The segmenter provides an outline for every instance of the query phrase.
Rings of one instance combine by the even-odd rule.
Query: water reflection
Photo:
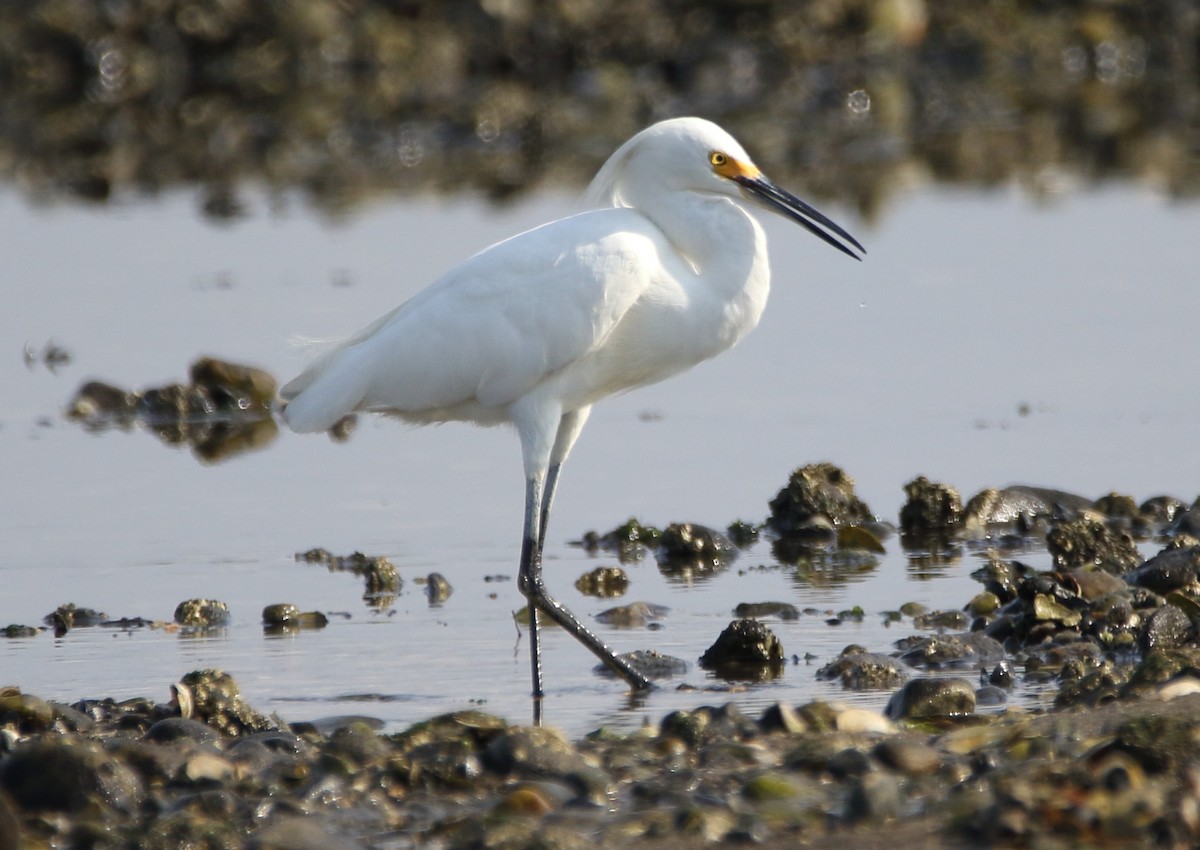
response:
[[[500,200],[549,181],[579,186],[622,139],[654,119],[694,111],[726,124],[749,143],[776,180],[852,203],[868,215],[917,177],[984,187],[1016,179],[1036,195],[1051,195],[1079,179],[1139,178],[1183,198],[1200,191],[1197,44],[1200,22],[1188,3],[1163,4],[1147,15],[1136,3],[985,7],[970,2],[782,3],[680,5],[664,0],[636,5],[445,2],[269,4],[131,1],[118,4],[10,3],[0,6],[0,72],[0,175],[37,197],[103,200],[128,192],[156,192],[181,184],[202,187],[201,207],[211,218],[236,218],[249,208],[241,188],[248,184],[305,191],[320,208],[335,212],[382,192],[469,189]]]

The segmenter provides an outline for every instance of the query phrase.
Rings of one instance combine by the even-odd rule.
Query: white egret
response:
[[[768,181],[736,140],[715,124],[698,118],[677,118],[652,125],[623,144],[601,168],[586,193],[589,211],[555,221],[493,245],[454,268],[423,291],[322,356],[281,390],[286,421],[295,432],[323,432],[354,411],[382,412],[418,424],[452,421],[515,425],[523,453],[526,507],[517,586],[529,602],[533,695],[543,696],[538,611],[562,625],[637,690],[651,687],[649,679],[606,646],[545,589],[541,560],[550,508],[560,470],[597,400],[665,379],[728,349],[757,324],[767,299],[770,275],[765,234],[752,213],[754,205],[785,215],[850,257],[866,251],[851,235],[815,209]]]

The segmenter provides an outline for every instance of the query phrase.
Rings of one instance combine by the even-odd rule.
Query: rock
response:
[[[732,621],[700,659],[700,665],[706,669],[713,669],[778,667],[782,665],[784,654],[782,645],[776,636],[764,625],[756,620],[747,618]]]
[[[290,632],[302,629],[320,629],[328,625],[328,617],[320,611],[302,612],[296,605],[285,603],[266,605],[262,613],[262,620],[265,631],[270,633],[281,632]]]
[[[104,382],[92,380],[81,385],[67,407],[66,414],[71,419],[80,420],[94,428],[108,423],[124,421],[131,418],[137,402],[137,396],[126,390]]]
[[[961,498],[957,490],[947,485],[931,482],[922,475],[903,486],[907,498],[899,514],[901,532],[914,544],[922,544],[930,538],[951,538],[960,531],[963,515]]]
[[[807,731],[808,726],[792,706],[782,703],[776,702],[764,710],[758,721],[760,728],[765,732],[774,732],[779,731],[791,734],[799,734]]]
[[[800,618],[800,611],[794,604],[783,602],[762,602],[760,603],[739,603],[734,610],[735,615],[740,618],[757,618],[775,616],[782,620],[794,620]]]
[[[623,595],[629,586],[628,574],[621,567],[598,567],[592,571],[581,576],[575,583],[575,587],[583,594],[603,598],[611,598]]]
[[[1032,528],[1042,518],[1069,519],[1078,516],[1080,512],[1091,508],[1091,501],[1078,495],[1050,489],[1023,485],[1017,485],[1001,489],[986,489],[975,495],[967,504],[964,510],[964,524],[978,528],[996,525],[1015,525],[1025,530]]]
[[[934,669],[973,666],[995,662],[1005,658],[1004,647],[996,640],[981,632],[971,632],[958,635],[936,635],[899,641],[897,645],[901,648],[900,661],[910,666]]]
[[[51,729],[57,717],[57,713],[53,705],[44,700],[31,695],[23,694],[14,688],[0,690],[0,725],[10,726],[25,734],[29,734]]]
[[[922,742],[898,737],[888,737],[876,744],[872,754],[884,765],[906,776],[919,776],[934,773],[942,766],[943,758],[941,754],[936,748]]]
[[[1168,649],[1182,646],[1196,640],[1196,628],[1191,618],[1175,605],[1167,604],[1156,609],[1147,619],[1140,640],[1142,652],[1149,653],[1152,649],[1161,648]]]
[[[901,684],[909,675],[894,658],[882,654],[866,652],[862,647],[852,646],[845,649],[838,658],[819,669],[816,674],[819,679],[840,680],[844,688],[859,690],[893,688]]]
[[[448,580],[441,574],[437,572],[432,572],[426,577],[425,592],[431,606],[437,606],[446,602],[454,591]]]
[[[919,629],[946,629],[956,631],[965,630],[969,624],[969,619],[963,611],[951,610],[924,613],[913,618],[913,627]]]
[[[595,615],[595,621],[609,625],[626,628],[637,628],[644,627],[665,617],[670,609],[665,606],[639,601],[605,610]]]
[[[236,736],[277,728],[277,724],[258,713],[242,700],[238,686],[231,675],[215,669],[204,669],[187,674],[175,685],[176,697],[182,707],[190,706],[185,716],[193,716],[215,729],[223,735]]]
[[[79,739],[62,739],[46,738],[20,744],[0,765],[0,786],[18,807],[29,810],[77,813],[92,805],[102,804],[132,816],[143,798],[144,790],[138,776],[122,763],[113,760],[98,742]]]
[[[195,719],[180,717],[167,717],[153,724],[147,731],[145,736],[146,740],[163,744],[186,740],[202,744],[216,744],[220,739],[220,734],[212,727]]]
[[[175,623],[183,626],[195,628],[217,628],[227,626],[231,619],[230,610],[225,603],[217,600],[198,598],[183,601],[176,607],[173,618]]]
[[[622,653],[619,657],[631,665],[636,670],[651,679],[664,679],[683,674],[687,672],[688,664],[682,659],[664,654],[655,650],[636,650],[628,653]],[[594,666],[594,672],[605,677],[615,678],[617,674],[606,664],[601,663]]]
[[[902,803],[900,784],[897,777],[890,774],[877,772],[863,775],[852,784],[845,804],[845,816],[848,821],[853,822],[868,820],[885,820],[893,818],[900,814]]]
[[[276,397],[277,383],[274,377],[264,370],[209,357],[201,357],[190,366],[190,380],[193,387],[203,388],[214,402],[218,410],[225,412],[247,412],[255,409],[265,412],[269,410]]]
[[[893,720],[964,716],[974,713],[976,700],[975,689],[969,681],[961,679],[919,678],[911,680],[892,696],[886,708],[886,715]]]
[[[1200,546],[1177,547],[1169,546],[1123,576],[1131,584],[1148,589],[1160,595],[1165,595],[1171,591],[1196,586],[1200,573]]]
[[[793,472],[786,486],[770,502],[769,527],[778,534],[784,535],[802,531],[814,516],[823,516],[835,525],[860,525],[874,518],[869,509],[855,494],[853,480],[840,469],[829,463],[820,463],[803,467]]]
[[[1127,534],[1114,532],[1102,523],[1087,519],[1078,519],[1062,523],[1049,531],[1046,537],[1046,544],[1058,568],[1075,568],[1093,565],[1119,575],[1129,572],[1141,562],[1141,558],[1131,537]]]
[[[796,796],[798,792],[794,784],[786,777],[776,773],[766,773],[752,778],[743,784],[741,791],[742,795],[748,799],[757,802],[784,800],[790,799]]]
[[[670,574],[686,570],[706,572],[721,568],[736,558],[737,550],[725,535],[716,530],[692,523],[676,523],[665,527],[659,540],[658,561],[660,569]]]

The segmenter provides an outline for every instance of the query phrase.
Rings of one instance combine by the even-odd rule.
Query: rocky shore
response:
[[[573,742],[551,728],[511,726],[499,718],[471,711],[436,717],[398,734],[382,735],[363,717],[289,726],[241,704],[233,680],[217,671],[197,671],[180,684],[192,693],[191,717],[180,716],[180,702],[88,700],[67,707],[7,689],[0,696],[4,753],[0,763],[0,848],[80,847],[99,848],[497,848],[674,847],[734,843],[777,847],[818,846],[947,848],[993,846],[1077,847],[1082,846],[1192,847],[1200,835],[1200,679],[1190,675],[1161,686],[1141,699],[1043,715],[943,716],[894,723],[872,712],[820,703],[773,707],[753,718],[728,705],[670,714],[656,727],[623,736],[597,731]]]
[[[0,690],[0,850],[15,848],[491,848],[675,847],[735,843],[769,846],[928,847],[1194,847],[1200,837],[1200,545],[1194,537],[1198,508],[1165,496],[1139,504],[1114,494],[1095,500],[1029,486],[982,491],[964,505],[954,488],[919,478],[909,483],[898,527],[901,546],[920,553],[988,544],[994,553],[975,574],[984,589],[957,610],[895,612],[916,631],[889,648],[850,646],[815,673],[851,689],[891,693],[884,713],[832,702],[778,703],[751,717],[730,702],[677,710],[632,733],[598,729],[574,741],[552,728],[520,726],[475,710],[438,716],[391,734],[371,717],[335,717],[297,724],[262,714],[243,700],[232,676],[215,669],[195,670],[170,687],[170,700],[99,698],[64,706],[10,687]],[[777,495],[764,525],[719,532],[685,524],[657,530],[634,522],[580,542],[630,556],[649,551],[673,569],[702,570],[729,558],[736,540],[767,534],[780,560],[817,556],[850,563],[883,546],[890,532],[854,494],[852,478],[831,463],[798,468]],[[747,682],[766,679],[783,658],[766,619],[789,617],[787,603],[745,603],[699,663]],[[1025,710],[1005,696],[1018,680],[1056,693],[1048,711]],[[370,592],[370,558],[313,551],[298,558],[361,574]],[[1044,544],[1055,568],[1040,572],[1000,553]],[[192,600],[175,612],[178,623],[225,612],[216,600]],[[63,608],[53,616],[55,630],[78,626],[83,610]],[[1148,560],[1138,555],[1135,539],[1163,546]],[[583,576],[601,592],[619,573]],[[638,656],[630,662],[670,666],[671,658]]]

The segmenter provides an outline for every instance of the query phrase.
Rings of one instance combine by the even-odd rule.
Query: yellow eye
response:
[[[727,165],[729,161],[727,155],[719,151],[714,151],[709,154],[710,163],[714,168],[719,168]]]

